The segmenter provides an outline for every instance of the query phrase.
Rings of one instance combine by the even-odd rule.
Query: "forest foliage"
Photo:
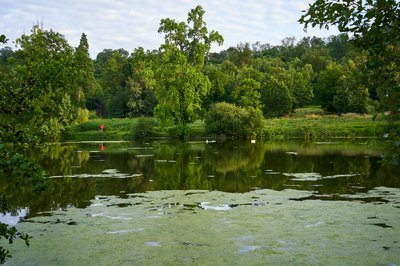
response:
[[[225,102],[242,107],[252,107],[261,110],[265,117],[278,117],[290,114],[294,109],[310,105],[320,105],[329,112],[338,113],[366,113],[376,110],[379,105],[376,88],[363,83],[363,78],[358,75],[363,72],[367,56],[365,51],[356,48],[349,44],[347,35],[339,35],[323,39],[315,37],[306,37],[296,42],[295,38],[285,38],[280,45],[273,46],[268,44],[241,44],[218,53],[204,53],[204,65],[198,66],[179,46],[168,40],[159,50],[147,51],[140,47],[130,53],[124,49],[114,50],[107,49],[98,54],[94,61],[96,81],[99,85],[97,93],[86,97],[86,108],[97,111],[98,116],[107,117],[130,117],[151,116],[164,105],[166,88],[178,87],[183,90],[189,86],[201,88],[201,90],[190,90],[197,93],[200,98],[193,98],[189,101],[197,106],[189,109],[197,112],[192,118],[202,118],[214,103]],[[185,79],[171,80],[171,76],[176,76],[183,68],[187,72],[181,75],[198,75],[189,79],[197,84],[177,84]],[[191,91],[185,90],[189,97]],[[357,87],[351,86],[357,82]],[[176,123],[180,118],[174,118]],[[157,116],[162,115],[159,110]],[[166,80],[167,75],[170,79]]]
[[[98,117],[157,117],[163,126],[174,124],[182,127],[196,119],[203,119],[214,104],[225,102],[239,107],[260,109],[264,117],[268,118],[285,116],[302,107],[309,105],[319,105],[329,113],[369,113],[379,110],[387,110],[389,105],[382,106],[384,99],[380,87],[371,77],[371,72],[365,67],[372,60],[368,49],[355,45],[352,37],[345,33],[327,38],[307,37],[297,40],[293,37],[284,38],[278,46],[258,42],[253,44],[243,43],[217,53],[210,53],[211,44],[222,44],[223,38],[218,32],[208,29],[203,18],[205,11],[199,6],[190,11],[186,23],[167,18],[161,21],[158,32],[164,35],[165,41],[157,50],[149,50],[139,47],[130,52],[122,48],[117,50],[105,49],[92,60],[89,55],[89,46],[87,36],[83,34],[78,48],[72,48],[61,34],[35,26],[30,35],[24,35],[17,42],[17,51],[4,45],[0,51],[1,55],[0,70],[2,74],[2,106],[6,112],[1,116],[6,120],[16,120],[9,124],[32,130],[44,140],[56,140],[67,125],[76,121],[85,121],[86,109],[96,113]]]

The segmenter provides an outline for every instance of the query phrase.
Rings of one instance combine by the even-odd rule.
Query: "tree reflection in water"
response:
[[[377,186],[400,187],[400,183],[397,172],[386,169],[379,164],[379,150],[365,145],[344,143],[330,144],[284,142],[258,142],[254,144],[244,141],[228,141],[220,143],[192,142],[185,143],[170,141],[155,141],[149,144],[127,142],[102,144],[104,149],[100,151],[97,143],[48,145],[34,151],[39,156],[49,178],[49,190],[40,193],[33,192],[32,188],[21,186],[17,187],[11,182],[0,180],[0,184],[8,195],[12,195],[9,201],[15,203],[16,207],[29,207],[30,215],[35,215],[40,212],[73,206],[80,208],[88,206],[95,195],[116,195],[122,197],[129,193],[133,193],[157,190],[185,190],[198,189],[242,193],[258,188],[267,188],[276,190],[293,189],[313,191],[318,195],[352,194],[367,191]]]

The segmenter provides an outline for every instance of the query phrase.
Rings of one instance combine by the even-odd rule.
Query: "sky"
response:
[[[224,38],[224,43],[221,47],[214,43],[211,50],[217,52],[227,49],[240,43],[248,43],[252,44],[258,41],[263,44],[280,45],[283,38],[295,36],[297,41],[306,36],[328,37],[340,33],[335,29],[326,30],[310,29],[305,33],[302,26],[297,21],[312,0],[197,0],[193,1],[185,0],[16,0],[0,0],[0,34],[5,34],[9,41],[7,45],[13,47],[13,41],[23,34],[29,34],[34,24],[40,23],[44,29],[51,29],[64,35],[71,46],[77,47],[82,33],[87,35],[91,57],[93,58],[104,49],[116,49],[123,48],[131,53],[135,48],[142,47],[150,50],[157,49],[163,42],[163,35],[157,32],[161,18],[170,18],[179,21],[186,21],[188,12],[197,5],[201,5],[206,12],[204,18],[208,29],[218,31]]]

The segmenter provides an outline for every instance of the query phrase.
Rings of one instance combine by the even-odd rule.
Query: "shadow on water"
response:
[[[48,175],[50,188],[42,193],[35,192],[29,187],[18,187],[4,180],[0,180],[0,184],[5,192],[11,196],[10,201],[22,208],[29,207],[29,216],[45,215],[46,211],[70,207],[84,208],[90,205],[90,201],[98,195],[125,197],[130,193],[167,190],[216,190],[225,192],[242,193],[258,189],[270,189],[278,191],[288,189],[311,191],[313,195],[295,200],[354,200],[353,195],[366,192],[376,187],[400,187],[398,173],[383,168],[379,163],[380,149],[365,143],[338,142],[334,143],[264,142],[253,143],[242,141],[232,141],[208,143],[202,141],[185,143],[170,141],[155,141],[151,143],[89,143],[48,145],[35,152],[39,156],[42,164]],[[384,202],[380,197],[364,199],[365,202]]]

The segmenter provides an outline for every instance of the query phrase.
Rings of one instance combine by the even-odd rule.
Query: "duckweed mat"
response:
[[[136,194],[130,194],[123,198],[112,196],[96,196],[89,207],[80,209],[72,207],[59,210],[25,220],[18,224],[18,229],[33,236],[29,248],[19,241],[9,246],[13,258],[9,259],[6,265],[400,265],[400,190],[380,187],[363,194],[353,195],[341,195],[345,200],[329,200],[313,199],[312,192],[289,190],[280,191],[268,190],[257,190],[246,193],[228,193],[213,191],[158,191]],[[364,198],[374,198],[382,200],[365,201]]]

